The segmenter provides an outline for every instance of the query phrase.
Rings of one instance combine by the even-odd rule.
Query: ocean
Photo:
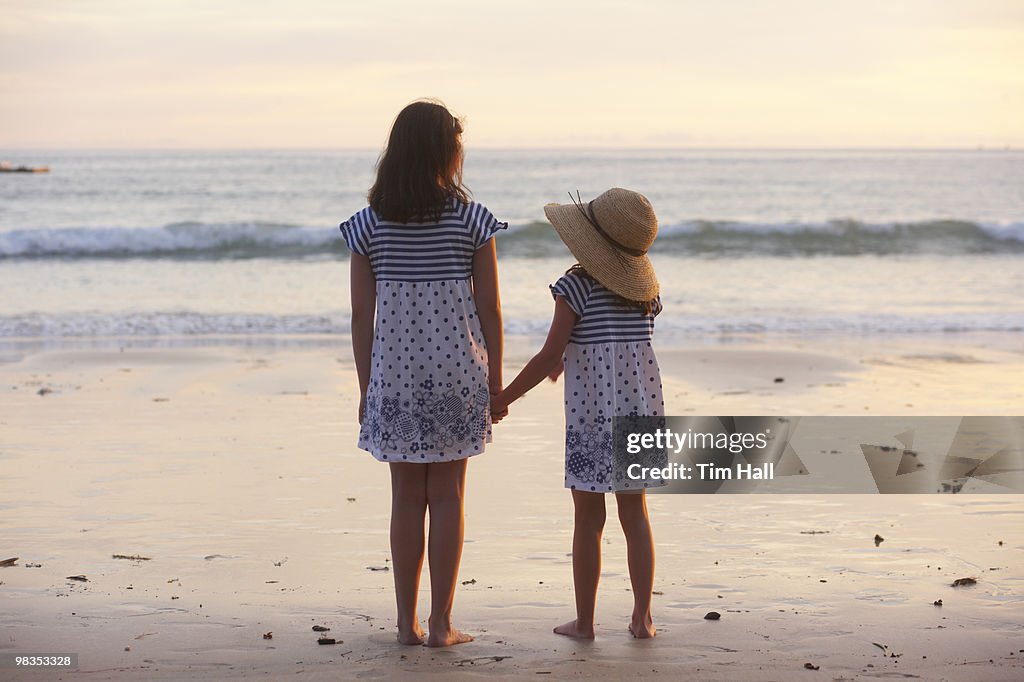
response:
[[[569,191],[590,199],[611,185],[631,188],[648,195],[660,219],[660,234],[651,252],[661,283],[665,311],[657,320],[658,337],[679,344],[769,337],[866,338],[1024,332],[1024,151],[832,151],[654,150],[632,151],[466,151],[465,181],[475,197],[511,226],[498,240],[506,334],[531,336],[545,333],[553,307],[546,287],[574,262],[543,218],[544,203],[568,201]],[[336,225],[363,206],[377,154],[369,151],[253,151],[20,151],[11,162],[51,166],[46,175],[0,174],[0,342],[55,345],[127,338],[144,343],[177,344],[211,338],[287,343],[348,332],[348,257]]]

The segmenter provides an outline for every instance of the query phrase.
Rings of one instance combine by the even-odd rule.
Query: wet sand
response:
[[[389,569],[387,470],[355,447],[356,381],[345,339],[290,346],[224,344],[5,351],[0,369],[0,457],[3,485],[0,559],[19,556],[17,565],[0,569],[0,653],[79,653],[78,672],[13,671],[16,679],[351,678],[449,677],[453,672],[500,679],[676,677],[716,680],[923,678],[957,680],[1012,680],[1024,676],[1021,612],[1024,601],[1024,503],[1019,496],[649,496],[658,553],[654,614],[660,633],[654,641],[634,642],[625,631],[631,604],[623,541],[610,508],[595,643],[580,643],[554,636],[550,628],[571,618],[571,499],[562,486],[561,386],[544,385],[515,405],[487,452],[469,463],[466,542],[455,618],[477,641],[444,651],[395,644],[392,578]],[[949,348],[893,341],[864,348],[816,344],[736,344],[660,350],[670,414],[1022,414],[1024,391],[1012,378],[1024,372],[1024,354],[984,344]],[[530,341],[509,347],[508,378],[530,353]],[[337,644],[320,646],[313,625],[328,627]],[[960,576],[978,579],[973,587],[950,587]],[[116,553],[150,560],[114,559]]]

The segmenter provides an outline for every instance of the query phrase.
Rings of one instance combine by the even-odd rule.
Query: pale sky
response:
[[[398,109],[419,96],[439,97],[466,120],[466,144],[482,147],[1024,147],[1024,0],[572,0],[460,1],[340,0],[0,0],[0,148],[379,148]]]

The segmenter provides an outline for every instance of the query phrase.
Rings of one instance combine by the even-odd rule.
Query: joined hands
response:
[[[508,415],[510,401],[506,391],[499,386],[490,386],[490,396],[491,418],[492,424],[498,423]],[[552,382],[556,382],[564,370],[564,364],[560,360],[557,365],[547,374],[547,378]]]
[[[490,391],[491,423],[495,424],[499,422],[508,415],[508,404],[503,398],[503,391],[500,386],[497,387],[491,386]]]

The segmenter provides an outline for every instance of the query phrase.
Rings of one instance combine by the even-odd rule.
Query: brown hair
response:
[[[469,202],[469,192],[462,184],[463,151],[461,142],[462,124],[441,102],[434,100],[419,100],[408,105],[398,114],[392,126],[387,144],[378,160],[375,181],[368,194],[368,201],[373,210],[384,220],[404,223],[416,220],[427,222],[439,220],[449,198]]]
[[[630,300],[616,294],[616,296],[628,305],[638,308],[646,315],[652,314],[654,310],[655,299],[648,301],[636,301]],[[597,283],[597,280],[585,270],[581,264],[576,263],[567,270],[565,274],[577,274],[586,278]]]

